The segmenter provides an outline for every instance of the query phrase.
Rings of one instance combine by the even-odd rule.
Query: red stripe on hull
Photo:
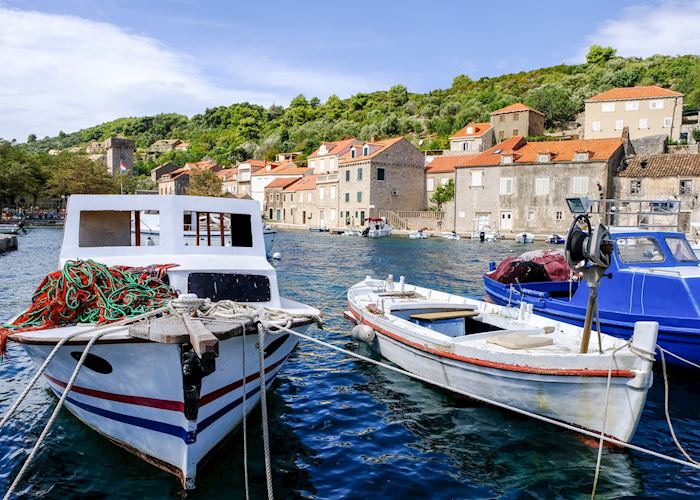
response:
[[[424,345],[406,339],[400,336],[386,330],[372,323],[365,319],[348,303],[348,307],[360,323],[363,323],[380,333],[400,343],[437,356],[452,359],[470,364],[509,371],[542,375],[571,376],[596,377],[608,377],[608,370],[569,369],[561,368],[538,368],[526,366],[508,364],[474,358],[465,357],[449,352],[437,350]],[[629,370],[612,370],[611,375],[613,377],[634,378],[635,373]]]

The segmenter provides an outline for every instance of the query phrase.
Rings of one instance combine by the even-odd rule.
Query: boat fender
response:
[[[275,260],[281,260],[282,256],[280,252],[275,252],[274,254],[273,252],[272,258]]]
[[[373,342],[375,337],[375,333],[373,329],[366,325],[359,324],[354,327],[351,332],[351,337],[358,341],[363,342],[369,344]]]

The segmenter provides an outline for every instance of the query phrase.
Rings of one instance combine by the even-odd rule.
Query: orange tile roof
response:
[[[656,86],[638,86],[636,87],[614,88],[593,96],[586,100],[586,102],[637,99],[641,99],[665,97],[680,97],[684,94]]]
[[[362,153],[362,147],[366,144],[370,146],[375,146],[376,148],[367,155],[363,155],[359,154],[352,159],[350,151],[343,154],[339,160],[339,163],[348,163],[360,161],[365,161],[374,157],[400,141],[405,139],[401,136],[393,138],[379,141],[361,143],[357,145],[358,152]]]
[[[274,162],[270,162],[266,160],[265,160],[250,159],[240,163],[246,163],[251,165],[251,167],[263,167],[268,164],[274,164]]]
[[[551,154],[551,163],[574,161],[575,153],[584,149],[589,152],[589,161],[607,161],[622,145],[621,138],[603,139],[533,142],[529,143],[521,136],[514,136],[493,147],[481,154],[471,158],[463,163],[456,165],[456,168],[500,165],[502,155],[513,155],[513,164],[528,164],[537,163],[538,152],[547,151]]]
[[[458,155],[440,156],[435,158],[426,166],[426,174],[447,173],[454,173],[456,165],[462,164],[475,156],[473,155]]]
[[[226,169],[222,169],[215,174],[223,180],[223,181],[236,179],[235,178],[235,177],[237,170],[236,168],[230,168]],[[232,177],[226,178],[230,175],[234,177]]]
[[[627,167],[617,175],[620,177],[629,177],[633,178],[648,177],[672,177],[681,176],[696,177],[700,176],[700,154],[660,154],[658,155],[650,155],[634,156],[627,159]]]
[[[265,186],[265,189],[274,188],[285,188],[291,184],[297,182],[300,178],[279,178],[274,180]]]
[[[264,167],[259,168],[255,170],[251,170],[253,175],[257,176],[272,175],[292,165],[297,166],[290,160],[284,160],[283,162],[277,163],[269,163]]]
[[[510,105],[500,109],[492,112],[491,115],[501,114],[514,112],[525,111],[532,111],[541,115],[543,115],[543,113],[528,106],[522,103],[517,103]]]
[[[345,153],[349,147],[353,144],[361,144],[361,141],[355,138],[348,138],[339,141],[329,142],[322,142],[321,144],[326,146],[327,152],[322,156],[329,155],[339,155]],[[313,152],[309,155],[309,159],[317,156],[321,156],[319,152],[320,147]]]
[[[298,180],[288,187],[283,190],[286,192],[293,192],[305,190],[316,190],[316,183],[317,175],[309,175]]]
[[[483,135],[487,132],[492,129],[492,125],[489,123],[470,123],[450,137],[453,139],[471,137],[479,137]],[[467,133],[467,130],[469,127],[473,127],[473,133]]]

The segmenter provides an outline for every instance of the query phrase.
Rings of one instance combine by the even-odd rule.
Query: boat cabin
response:
[[[183,196],[137,195],[74,195],[69,198],[60,259],[61,266],[68,260],[91,259],[107,265],[121,265],[138,267],[156,264],[178,264],[167,272],[168,283],[180,293],[192,293],[215,300],[230,300],[256,303],[271,307],[281,307],[275,270],[267,260],[258,202],[252,200]],[[157,235],[149,234],[149,229],[158,227]],[[226,221],[226,230],[220,230],[222,220]]]

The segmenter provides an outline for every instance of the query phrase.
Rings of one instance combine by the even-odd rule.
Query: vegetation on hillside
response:
[[[367,140],[403,135],[425,149],[443,148],[448,145],[450,135],[471,121],[488,121],[490,112],[520,100],[545,113],[549,130],[568,127],[583,109],[586,98],[613,87],[641,85],[658,85],[685,93],[685,108],[694,109],[700,108],[700,55],[674,56],[657,55],[645,59],[617,57],[613,48],[592,46],[585,64],[561,65],[524,72],[474,80],[466,75],[455,76],[451,87],[422,94],[409,92],[405,86],[398,84],[385,91],[357,94],[345,100],[332,95],[325,101],[300,95],[294,98],[287,107],[276,105],[265,107],[245,102],[211,108],[190,118],[177,114],[163,114],[145,117],[123,118],[69,134],[61,132],[57,137],[38,139],[32,135],[20,148],[39,157],[50,149],[63,149],[116,135],[135,139],[138,148],[145,148],[157,139],[178,138],[190,142],[189,151],[165,153],[155,160],[135,164],[137,174],[146,174],[157,164],[168,160],[180,165],[187,161],[198,161],[206,154],[225,166],[249,158],[270,158],[281,151],[301,151],[303,158],[316,148],[320,141],[330,141],[352,136]]]

